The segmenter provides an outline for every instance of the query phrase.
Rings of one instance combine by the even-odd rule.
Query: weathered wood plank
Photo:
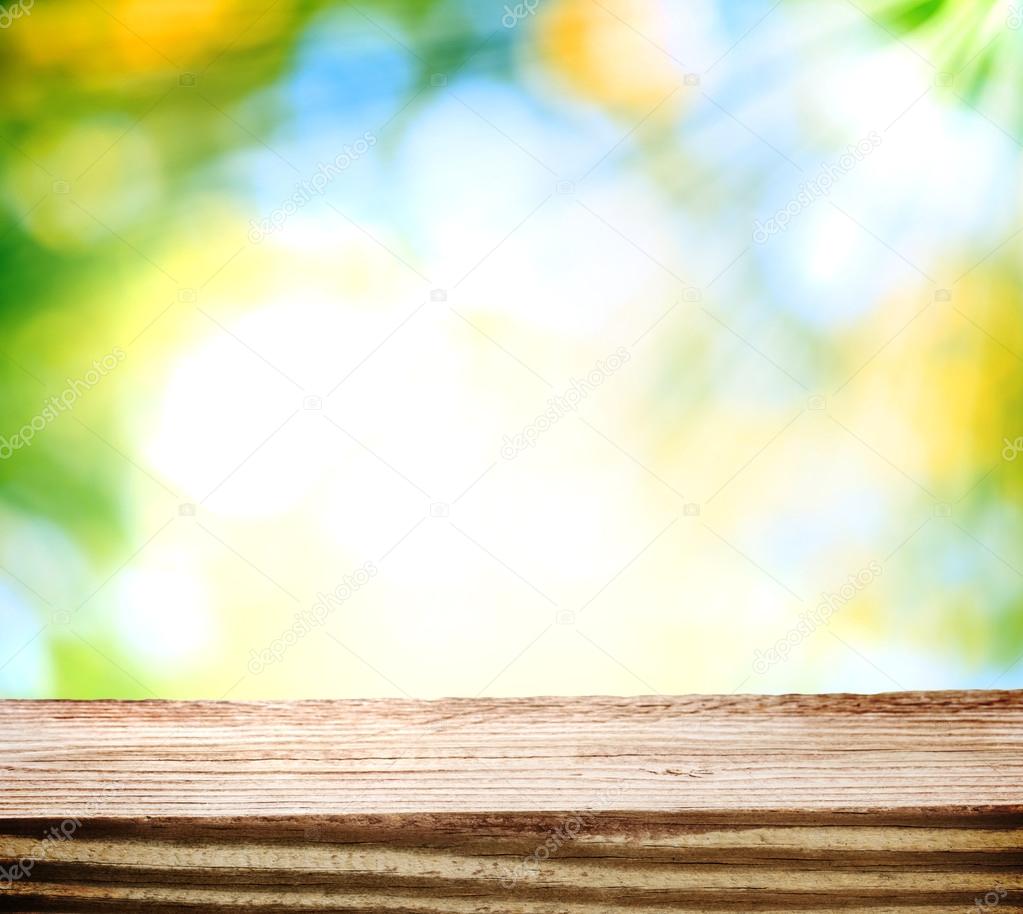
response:
[[[708,911],[942,911],[1023,907],[1023,692],[831,696],[461,700],[437,702],[143,703],[0,702],[0,908],[17,911],[344,911],[470,914]]]

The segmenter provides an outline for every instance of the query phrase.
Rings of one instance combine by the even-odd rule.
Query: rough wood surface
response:
[[[572,914],[722,911],[931,912],[1023,908],[1023,692],[822,696],[245,703],[0,702],[0,909],[15,911],[327,911],[435,914]]]

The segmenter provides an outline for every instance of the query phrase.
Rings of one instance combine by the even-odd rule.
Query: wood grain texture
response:
[[[721,911],[934,912],[1023,908],[1023,692],[880,694],[876,695],[250,703],[0,702],[0,909],[14,911],[218,911],[414,912],[418,914],[572,914]]]

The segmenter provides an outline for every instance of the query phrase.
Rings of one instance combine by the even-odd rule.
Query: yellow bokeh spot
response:
[[[540,17],[538,42],[541,54],[548,67],[560,75],[577,92],[609,108],[645,114],[673,91],[683,79],[681,65],[669,56],[669,49],[660,46],[667,31],[658,5],[650,0],[604,0],[599,5],[591,0],[562,0],[547,9]]]
[[[98,53],[106,42],[111,26],[115,24],[99,10],[87,4],[49,4],[35,3],[32,8],[30,27],[9,30],[12,51],[34,70],[70,64],[81,73],[109,67],[109,53]]]
[[[957,283],[946,300],[936,300],[903,330],[906,308],[885,308],[870,345],[876,348],[878,339],[891,339],[837,402],[843,407],[842,418],[877,447],[904,472],[943,497],[957,497],[967,491],[981,471],[998,462],[1003,435],[1014,426],[1014,403],[1004,395],[1019,383],[1019,358],[1015,355],[1023,349],[1023,324],[1018,311],[1018,299],[1008,278],[977,272]]]
[[[34,69],[70,70],[90,84],[115,76],[171,73],[204,66],[218,59],[224,51],[236,51],[268,39],[280,29],[291,14],[292,0],[279,0],[264,10],[252,9],[236,0],[121,0],[103,8],[85,3],[50,5],[36,4],[32,10],[31,28],[12,29],[10,38],[13,53]]]
[[[159,67],[169,60],[180,66],[206,58],[210,50],[229,45],[238,29],[236,0],[120,0],[116,14],[124,27],[115,31],[112,38],[122,60],[128,68],[142,70]]]
[[[41,243],[51,248],[75,248],[89,245],[123,231],[133,224],[158,198],[161,181],[156,153],[143,128],[130,122],[104,120],[81,123],[65,130],[49,129],[41,131],[24,143],[22,155],[14,159],[6,175],[3,190],[8,205],[27,231]]]

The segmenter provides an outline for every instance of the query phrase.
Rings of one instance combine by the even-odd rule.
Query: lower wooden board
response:
[[[68,912],[387,912],[391,914],[665,914],[669,912],[992,912],[1023,909],[1023,694],[994,692],[854,696],[708,697],[422,702],[316,702],[289,704],[0,702],[0,910]]]

